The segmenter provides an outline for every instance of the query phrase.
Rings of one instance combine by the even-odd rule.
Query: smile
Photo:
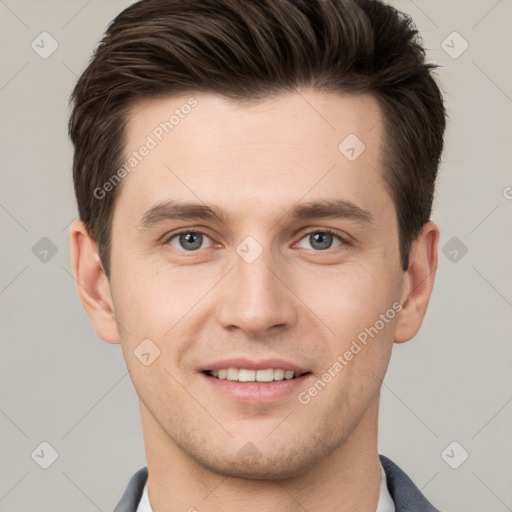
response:
[[[208,370],[206,373],[210,376],[222,380],[242,382],[270,382],[275,381],[288,380],[300,377],[304,373],[298,373],[291,370],[286,370],[278,368],[272,368],[253,370],[255,369],[238,368],[230,367],[216,370]]]

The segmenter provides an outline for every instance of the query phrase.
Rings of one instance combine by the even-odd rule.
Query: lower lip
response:
[[[217,391],[234,400],[243,403],[254,403],[267,404],[277,401],[294,393],[297,394],[300,390],[312,376],[312,374],[305,374],[299,377],[291,379],[285,379],[280,381],[262,382],[247,382],[231,381],[224,379],[219,379],[201,372],[201,375],[207,382],[211,386]]]

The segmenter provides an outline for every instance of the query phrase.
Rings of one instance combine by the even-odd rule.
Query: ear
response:
[[[92,322],[98,337],[110,343],[120,343],[120,339],[116,321],[113,302],[110,289],[110,285],[103,268],[99,255],[97,244],[89,235],[88,231],[82,221],[78,220],[70,226],[70,238],[72,262],[72,268],[80,298],[83,306]]]
[[[402,309],[397,321],[394,338],[395,343],[406,342],[415,336],[419,330],[427,309],[434,283],[438,262],[438,252],[439,230],[437,225],[430,220],[423,228],[419,236],[412,244],[409,263],[409,267],[404,276],[402,297],[401,298]]]

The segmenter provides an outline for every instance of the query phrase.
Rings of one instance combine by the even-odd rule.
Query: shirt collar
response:
[[[380,463],[381,478],[379,499],[376,512],[396,512],[394,503],[387,486],[386,474],[381,463]],[[150,503],[148,493],[148,482],[146,480],[141,498],[136,512],[153,512]]]

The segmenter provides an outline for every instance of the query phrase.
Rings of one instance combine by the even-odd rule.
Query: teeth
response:
[[[260,369],[256,371],[255,377],[256,381],[263,382],[270,382],[274,380],[274,370],[272,369]]]
[[[209,372],[211,376],[224,380],[244,382],[264,382],[279,381],[285,379],[289,380],[300,375],[301,374],[295,374],[292,370],[276,369],[271,368],[255,370],[229,367],[224,369],[214,370]]]
[[[235,368],[229,368],[227,369],[226,378],[228,380],[232,380],[230,381],[238,380],[238,378],[239,370]]]
[[[279,369],[275,369],[274,372],[273,379],[276,380],[284,380],[285,370]]]
[[[256,370],[240,369],[238,371],[238,380],[241,382],[254,382],[256,379]]]

